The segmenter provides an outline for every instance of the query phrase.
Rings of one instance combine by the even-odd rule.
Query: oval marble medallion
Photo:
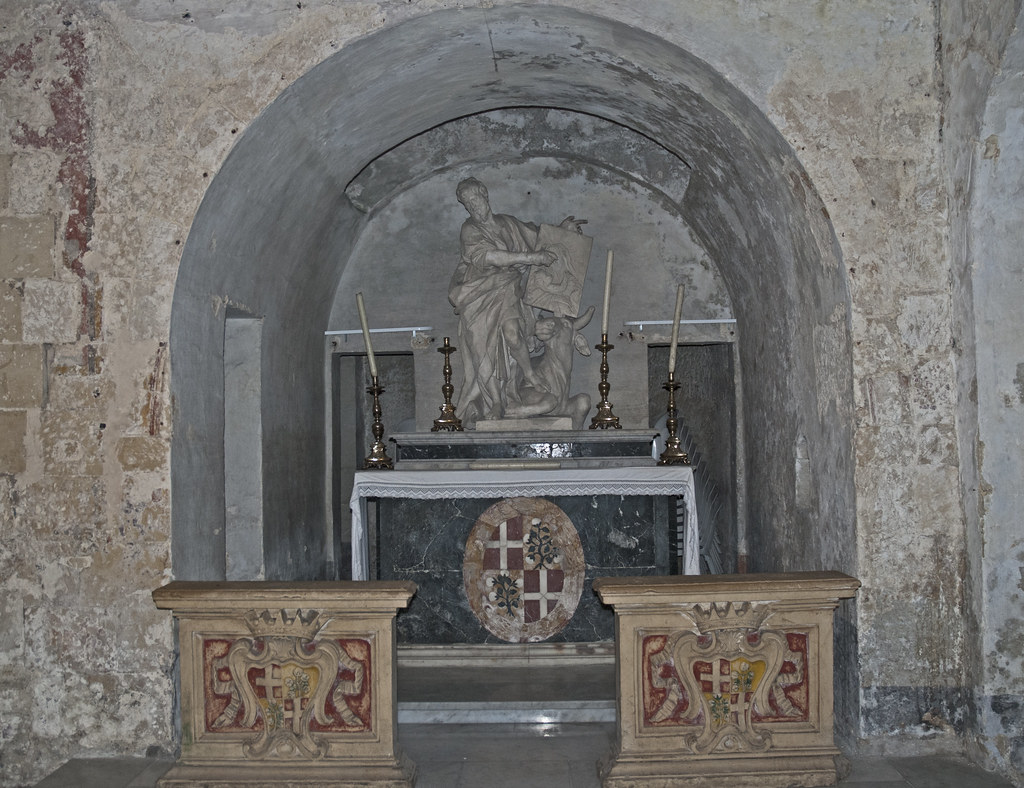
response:
[[[578,533],[567,515],[555,504],[540,498],[512,498],[502,500],[486,510],[472,528],[466,543],[463,566],[464,586],[471,609],[489,633],[508,642],[533,642],[546,640],[564,628],[574,615],[582,592],[585,570],[584,556]]]

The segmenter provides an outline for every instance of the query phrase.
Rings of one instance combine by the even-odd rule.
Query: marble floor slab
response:
[[[561,725],[489,724],[446,725],[422,724],[399,725],[399,744],[418,766],[417,788],[599,788],[596,763],[608,751],[614,736],[614,723]],[[908,758],[854,758],[851,773],[838,785],[848,788],[1013,788],[1012,783],[952,755]],[[118,759],[72,760],[38,784],[36,788],[155,788],[156,781],[172,764],[167,760],[122,758]]]
[[[173,760],[149,758],[98,758],[96,759],[74,759],[69,761],[36,785],[36,788],[155,788],[157,780],[167,772],[173,764]]]
[[[420,725],[400,726],[400,745],[415,762],[419,755],[417,788],[506,788],[593,788],[598,786],[597,763],[611,748],[615,727],[608,723],[580,725]]]
[[[1012,784],[996,775],[989,774],[979,777],[977,768],[958,758],[950,756],[939,756],[930,758],[905,757],[888,759],[888,763],[896,769],[907,783],[915,788],[962,788],[966,786],[987,786],[987,788],[1012,788]],[[977,782],[980,778],[989,782]]]
[[[400,725],[400,744],[419,767],[418,788],[594,788],[600,788],[596,764],[608,751],[614,738],[615,724],[589,724],[585,725]],[[853,760],[851,773],[838,785],[853,788],[1014,788],[1011,783],[955,757],[887,758],[861,758]]]

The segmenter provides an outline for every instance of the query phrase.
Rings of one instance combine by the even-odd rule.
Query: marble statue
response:
[[[552,353],[544,364],[530,357],[543,345],[545,335],[551,340],[564,331],[541,321],[539,334],[534,306],[550,309],[556,318],[566,318],[561,312],[578,310],[587,261],[571,243],[556,244],[547,239],[582,234],[582,221],[570,215],[556,227],[535,225],[508,215],[492,213],[485,185],[473,177],[459,182],[455,195],[469,214],[460,231],[461,258],[449,285],[449,299],[459,317],[460,350],[463,354],[464,378],[457,409],[467,427],[481,420],[501,419],[514,414],[555,415],[541,407],[543,402],[551,405],[551,409],[568,408],[568,379],[573,352]],[[546,298],[538,305],[525,301],[528,274],[547,268],[549,275],[533,288]],[[556,356],[568,361],[569,368],[552,374]],[[571,344],[575,328],[568,335]]]
[[[593,315],[594,307],[590,306],[584,315],[576,318],[555,315],[538,318],[535,324],[535,336],[544,343],[544,353],[531,359],[535,378],[544,382],[541,387],[525,384],[518,391],[518,401],[509,404],[505,414],[514,418],[527,418],[535,416],[570,417],[574,429],[582,429],[585,419],[591,408],[591,398],[586,392],[569,397],[569,390],[574,350],[586,356],[591,354],[590,346],[579,330],[588,324]]]

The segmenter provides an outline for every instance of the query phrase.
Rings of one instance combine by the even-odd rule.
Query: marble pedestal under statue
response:
[[[680,788],[687,785],[709,788],[784,788],[834,785],[836,781],[833,736],[833,613],[840,599],[853,597],[860,582],[839,572],[663,577],[597,578],[593,587],[604,603],[614,606],[616,620],[617,698],[618,733],[615,750],[600,770],[604,786],[619,788]]]
[[[248,786],[326,788],[412,788],[416,767],[396,747],[395,650],[394,622],[397,610],[406,607],[416,590],[412,582],[317,582],[295,583],[253,582],[174,582],[152,592],[158,608],[172,609],[179,626],[182,739],[181,758],[158,784],[163,788]]]

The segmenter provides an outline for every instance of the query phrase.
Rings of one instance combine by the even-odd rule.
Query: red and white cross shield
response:
[[[488,631],[509,642],[527,642],[547,639],[562,629],[574,614],[582,590],[584,571],[584,561],[578,533],[564,512],[549,501],[532,498],[515,498],[502,501],[489,508],[476,523],[467,541],[463,570],[467,598],[474,613]]]

